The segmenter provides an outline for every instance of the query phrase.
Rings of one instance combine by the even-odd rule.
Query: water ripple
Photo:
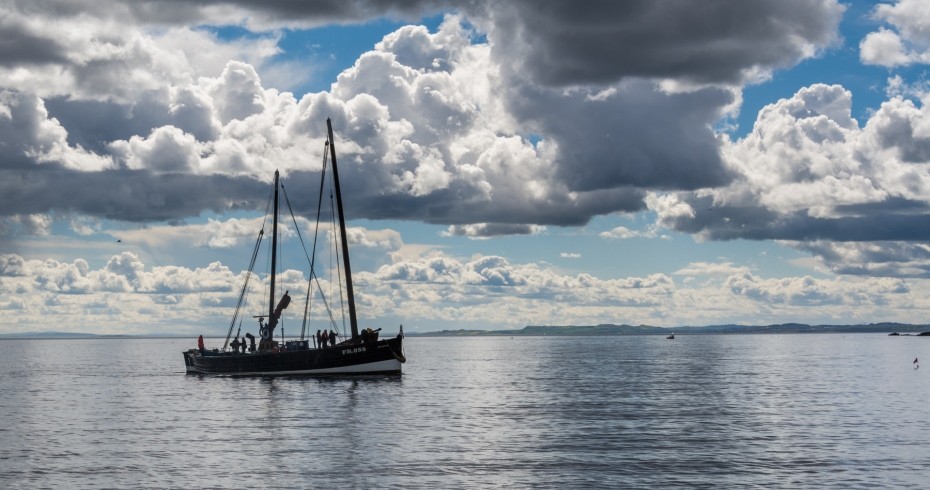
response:
[[[774,335],[770,336],[681,336],[673,342],[660,337],[408,339],[405,375],[356,378],[215,378],[183,375],[179,352],[192,342],[179,340],[85,340],[0,341],[0,353],[6,361],[0,369],[0,410],[6,422],[0,429],[0,485],[4,488],[239,488],[250,486],[273,488],[484,488],[488,487],[551,488],[683,487],[692,488],[921,488],[928,479],[930,425],[923,416],[930,400],[930,375],[913,368],[910,361],[930,349],[925,339],[854,335]]]

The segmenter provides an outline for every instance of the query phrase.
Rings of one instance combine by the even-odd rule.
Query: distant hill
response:
[[[926,332],[930,337],[930,325],[924,324],[919,325],[885,322],[880,323],[845,325],[812,325],[797,323],[774,324],[757,326],[732,324],[699,326],[661,327],[646,325],[609,324],[570,326],[526,326],[520,329],[510,330],[488,330],[470,329],[448,330],[418,333],[408,332],[407,336],[439,337],[452,336],[466,337],[473,336],[604,336],[627,335],[667,335],[671,333],[679,335],[726,334],[832,333],[891,333],[914,334]],[[97,338],[190,338],[190,335],[169,334],[131,335],[105,335],[82,333],[46,331],[0,334],[0,339],[74,339]]]
[[[796,323],[786,323],[760,326],[740,325],[731,324],[723,325],[668,327],[659,327],[646,325],[604,324],[589,326],[528,326],[515,330],[446,330],[434,332],[416,333],[406,334],[412,336],[585,336],[636,335],[666,335],[670,333],[690,335],[711,334],[762,334],[795,333],[888,333],[896,332],[915,333],[930,331],[930,325],[916,325],[896,323],[880,323],[849,325],[811,325]]]

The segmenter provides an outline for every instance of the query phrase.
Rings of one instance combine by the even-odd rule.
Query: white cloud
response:
[[[24,233],[28,235],[48,236],[53,222],[51,216],[44,214],[32,214],[28,215],[20,215],[13,217],[13,222],[20,224],[23,228]]]
[[[727,181],[711,125],[734,100],[732,89],[707,88],[671,93],[659,88],[662,81],[639,79],[618,71],[607,87],[546,88],[514,71],[500,27],[518,21],[472,7],[447,17],[434,34],[422,27],[406,26],[388,35],[339,76],[331,91],[300,97],[265,86],[258,74],[278,55],[279,34],[247,34],[236,40],[220,40],[207,29],[196,30],[177,24],[181,19],[215,15],[216,22],[253,16],[284,25],[312,22],[313,12],[294,13],[301,18],[285,19],[273,6],[230,8],[223,12],[191,4],[178,5],[178,15],[160,16],[119,4],[112,11],[97,6],[102,18],[56,16],[51,23],[62,26],[72,22],[83,28],[70,31],[72,48],[50,46],[67,55],[36,66],[25,66],[9,84],[53,105],[73,133],[68,138],[89,143],[93,152],[71,144],[69,156],[53,153],[46,158],[84,169],[110,169],[113,159],[141,180],[150,175],[168,185],[172,175],[218,176],[267,181],[276,167],[287,173],[318,170],[324,118],[331,115],[336,125],[344,180],[355,184],[362,216],[400,218],[446,223],[582,224],[598,213],[642,210],[644,193],[639,187],[694,188]],[[804,27],[792,34],[770,33],[786,51],[737,62],[722,78],[731,78],[743,69],[791,63],[832,42],[833,17],[842,9],[830,1],[811,6]],[[99,204],[100,196],[72,196],[72,209],[135,220],[148,220],[153,211],[121,202]],[[254,190],[240,179],[215,194],[199,198],[214,210],[255,197],[227,192]],[[187,217],[192,208],[164,195],[149,197],[159,203],[157,216]],[[760,1],[751,6],[781,17],[796,15]],[[475,43],[479,34],[462,27],[465,21],[488,30],[488,43]],[[158,29],[135,29],[131,19],[162,23]],[[32,26],[34,36],[54,39],[41,25]],[[136,198],[135,193],[115,193],[110,200]],[[682,47],[694,41],[681,32]],[[107,68],[106,75],[97,74],[90,66]],[[24,165],[37,156],[23,152]],[[104,181],[117,177],[111,174],[93,177]],[[723,37],[746,34],[721,30]],[[538,49],[552,47],[546,36]],[[81,118],[88,109],[99,118]],[[49,77],[54,68],[66,76]],[[716,52],[717,61],[733,60]],[[685,68],[682,80],[695,74]],[[661,135],[648,127],[663,127]],[[10,15],[24,16],[13,8]]]
[[[72,217],[70,221],[70,227],[75,233],[81,236],[88,236],[100,231],[101,227],[100,221],[92,217],[82,216]]]
[[[860,58],[863,63],[891,67],[908,64],[911,62],[911,58],[906,52],[901,38],[894,32],[881,28],[879,31],[870,33],[864,38],[860,44]]]
[[[694,262],[689,264],[685,267],[674,272],[675,275],[688,276],[720,276],[743,275],[749,273],[749,268],[744,266],[739,266],[735,265],[731,262],[714,263],[706,262]]]
[[[819,259],[818,266],[837,274],[869,276],[916,277],[930,277],[930,247],[922,242],[885,241],[863,242],[833,242],[824,240],[785,243],[790,246],[809,253]]]
[[[210,218],[202,231],[206,232],[202,236],[207,237],[196,243],[205,244],[211,248],[229,248],[254,239],[258,236],[258,232],[262,227],[262,223],[260,219],[239,219],[233,218],[223,221],[217,220]],[[196,233],[196,231],[185,231],[185,234]]]
[[[452,225],[445,231],[440,234],[443,236],[464,236],[473,239],[485,239],[497,236],[506,235],[534,235],[542,233],[547,229],[543,226],[518,224],[496,223],[478,223],[466,225]]]
[[[388,229],[375,230],[362,227],[347,227],[347,239],[350,245],[363,247],[380,249],[387,252],[392,252],[399,249],[404,245],[400,233],[394,230]]]
[[[735,295],[746,296],[760,303],[776,308],[816,306],[821,307],[860,306],[875,307],[894,297],[888,295],[903,295],[910,292],[908,286],[901,279],[878,279],[866,282],[839,280],[819,280],[808,276],[776,279],[762,279],[747,273],[727,277],[726,284]]]
[[[751,133],[741,139],[727,143],[724,149],[725,160],[737,177],[730,186],[687,193],[673,193],[653,196],[647,201],[658,216],[658,224],[711,239],[783,239],[809,252],[820,253],[830,269],[838,271],[856,271],[856,265],[845,266],[823,247],[804,248],[799,244],[819,240],[862,242],[880,241],[897,243],[902,250],[919,251],[897,242],[926,239],[922,231],[930,217],[930,164],[930,110],[922,102],[895,97],[885,102],[862,127],[850,116],[852,94],[841,87],[817,84],[801,90],[791,98],[781,100],[762,109]],[[873,263],[866,268],[877,274],[912,276],[914,271],[897,258],[878,267]]]
[[[677,220],[683,220],[695,217],[696,215],[695,211],[690,204],[682,200],[677,196],[673,194],[650,194],[647,198],[647,204],[650,210],[655,211],[658,217],[658,224],[668,226]],[[618,232],[623,235],[623,229]]]
[[[164,126],[154,130],[148,137],[133,136],[128,142],[115,142],[110,145],[113,152],[118,155],[128,168],[136,170],[146,169],[158,172],[192,173],[199,167],[200,155],[198,144],[193,136],[182,131],[172,126]]]
[[[203,225],[164,226],[202,213],[262,208],[272,171],[281,169],[290,189],[314,188],[321,167],[325,117],[334,118],[342,179],[353,200],[352,217],[403,219],[450,225],[442,235],[476,237],[543,233],[547,226],[583,225],[596,215],[651,209],[660,225],[710,239],[780,239],[821,259],[825,270],[843,274],[924,277],[930,183],[930,117],[920,85],[890,81],[890,99],[862,124],[852,118],[852,95],[840,86],[813,85],[762,110],[751,134],[734,142],[713,128],[741,102],[740,88],[834,47],[843,6],[833,0],[714,2],[689,5],[657,1],[636,10],[621,2],[596,12],[601,29],[571,29],[592,21],[590,9],[534,2],[463,2],[434,32],[408,25],[390,33],[341,73],[329,91],[295,96],[277,74],[301,68],[281,53],[282,29],[374,18],[387,12],[415,18],[436,8],[432,3],[337,2],[308,4],[175,2],[169,10],[159,3],[102,1],[58,6],[36,16],[16,2],[0,6],[0,31],[18,50],[0,49],[0,208],[4,240],[18,230],[47,234],[54,219],[71,219],[78,233],[92,233],[101,219],[152,225],[111,233],[154,253],[181,244],[226,249],[254,238],[251,220],[215,220]],[[680,276],[734,277],[731,282],[693,291],[662,275],[620,279],[561,275],[540,265],[514,265],[497,256],[464,261],[443,256],[435,247],[408,245],[392,230],[352,229],[349,238],[371,264],[395,259],[380,272],[411,286],[360,294],[377,315],[408,311],[444,319],[557,319],[686,322],[719,317],[721,304],[765,317],[801,314],[793,306],[820,303],[827,317],[855,304],[863,318],[879,297],[872,284],[795,277],[781,285],[726,264],[695,263],[678,271]],[[91,258],[35,263],[8,259],[8,268],[30,273],[3,277],[1,304],[39,317],[40,308],[63,308],[78,326],[79,310],[138,312],[169,304],[194,319],[207,318],[196,309],[228,304],[231,295],[218,284],[235,275],[218,264],[199,268],[146,268],[140,256],[120,254],[99,268]],[[888,24],[861,41],[861,60],[890,66],[927,61],[927,14],[920,1],[904,0],[876,7],[875,16]],[[220,25],[237,25],[244,35],[231,41],[211,32]],[[619,227],[601,234],[607,238],[656,235]],[[687,28],[669,29],[668,22],[688,18]],[[35,300],[21,295],[28,290],[46,296]],[[317,70],[312,56],[305,72]]]
[[[491,256],[477,257],[465,262],[442,256],[435,256],[414,261],[404,261],[381,267],[370,279],[368,273],[363,274],[364,282],[374,288],[376,294],[389,290],[402,291],[402,295],[391,295],[393,308],[400,310],[414,309],[424,311],[431,317],[447,321],[482,322],[486,324],[516,327],[541,322],[548,324],[564,321],[583,312],[583,317],[590,318],[611,310],[645,310],[656,306],[659,299],[669,296],[674,289],[673,280],[661,274],[646,277],[606,280],[583,274],[575,276],[560,275],[553,270],[533,264],[515,265],[500,257]],[[547,305],[552,300],[563,306],[565,310],[555,314]],[[640,311],[635,315],[644,318],[650,314]]]
[[[892,30],[881,26],[878,31],[869,33],[860,44],[860,58],[864,63],[891,67],[918,63],[925,64],[930,63],[930,12],[924,0],[899,0],[893,3],[881,3],[874,8],[873,17],[892,25]]]
[[[102,268],[94,269],[83,259],[76,259],[70,263],[51,260],[26,260],[16,255],[0,255],[0,301],[7,299],[25,310],[17,325],[18,330],[44,329],[43,315],[56,314],[57,327],[67,330],[84,330],[93,325],[104,325],[104,331],[118,331],[136,322],[149,328],[163,319],[176,321],[186,319],[194,322],[224,310],[204,311],[191,305],[207,298],[219,299],[221,304],[228,304],[238,294],[235,290],[242,282],[242,277],[219,263],[192,269],[174,266],[146,267],[134,253],[124,252],[112,257]],[[155,322],[139,317],[139,308],[143,306],[156,314],[159,320]],[[112,325],[112,315],[121,318],[122,325]],[[41,304],[30,301],[30,298],[46,298]],[[186,329],[185,323],[178,323],[175,328]],[[91,311],[101,305],[101,311]]]
[[[928,287],[927,281],[906,282],[900,279],[840,278],[817,279],[809,277],[766,278],[752,275],[747,268],[728,263],[694,263],[675,273],[687,277],[704,277],[703,281],[696,283],[686,280],[679,284],[663,274],[615,279],[606,279],[584,274],[573,276],[563,275],[550,268],[532,264],[513,264],[499,257],[477,257],[465,262],[440,256],[384,266],[371,277],[364,273],[367,294],[381,298],[376,307],[387,316],[392,311],[409,311],[437,321],[518,328],[528,324],[643,323],[669,326],[732,322],[744,324],[749,317],[761,323],[790,321],[851,323],[874,321],[875,316],[913,322],[914,308],[925,311],[930,305],[921,295]],[[819,310],[812,312],[810,306],[817,306]]]
[[[265,110],[264,93],[259,77],[254,68],[246,63],[231,60],[224,69],[220,77],[209,84],[208,92],[212,97],[219,118],[222,124],[226,124],[233,120],[243,120],[250,116],[261,113]]]
[[[759,323],[792,321],[815,322],[848,322],[882,320],[913,321],[915,313],[930,311],[930,285],[927,280],[856,277],[798,277],[766,278],[730,263],[694,263],[674,273],[687,279],[679,283],[662,273],[639,277],[607,278],[586,274],[566,275],[547,265],[515,264],[499,256],[477,256],[465,261],[439,254],[385,265],[372,272],[361,270],[355,272],[360,317],[365,324],[383,326],[385,319],[406,318],[405,325],[427,331],[449,325],[503,328],[519,328],[528,324],[642,323],[667,326],[738,322],[753,318]],[[59,329],[87,331],[88,325],[96,325],[94,332],[127,332],[126,324],[153,325],[152,318],[160,319],[163,331],[224,333],[244,276],[217,262],[202,267],[146,266],[133,253],[119,253],[97,269],[81,258],[69,262],[29,260],[13,254],[0,255],[0,309],[17,309],[17,330],[39,328],[47,315],[54,315]],[[306,284],[305,274],[291,269],[278,276],[280,286],[298,297]],[[248,297],[248,311],[264,311],[266,303],[259,293]],[[253,291],[261,291],[265,285],[255,277]],[[301,308],[287,311],[290,319],[299,317]],[[686,278],[703,277],[699,284]]]
[[[655,230],[641,231],[635,231],[623,226],[619,226],[610,230],[599,233],[598,237],[609,239],[621,240],[639,237],[655,238]]]
[[[67,140],[67,130],[61,126],[57,120],[49,117],[44,102],[32,93],[7,90],[0,86],[0,145],[7,154],[5,158],[8,166],[10,160],[15,161],[31,160],[41,165],[55,163],[76,171],[98,171],[112,166],[113,162],[109,157],[97,155],[87,151],[79,146],[71,146]]]
[[[887,98],[901,98],[920,99],[926,97],[930,92],[930,80],[920,80],[908,83],[899,75],[894,75],[887,79],[885,91]]]

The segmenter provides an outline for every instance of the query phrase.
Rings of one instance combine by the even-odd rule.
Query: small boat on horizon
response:
[[[278,246],[279,189],[283,191],[278,170],[274,176],[272,233],[267,320],[265,315],[258,316],[260,340],[256,347],[254,334],[246,333],[239,342],[242,323],[240,312],[265,229],[259,232],[248,273],[223,348],[209,350],[203,347],[202,335],[198,341],[198,348],[182,352],[187,374],[239,376],[385,374],[400,374],[406,359],[403,353],[403,325],[395,337],[379,339],[381,329],[359,329],[354,296],[345,223],[331,119],[327,119],[327,147],[332,169],[332,185],[335,196],[341,251],[344,284],[349,316],[350,337],[337,344],[334,336],[325,337],[306,335],[307,317],[313,281],[319,282],[314,269],[313,253],[306,254],[309,261],[309,278],[303,328],[299,339],[275,341],[274,335],[283,311],[289,306],[291,298],[287,290],[276,304],[276,265]],[[334,316],[320,287],[319,293],[327,310],[332,328],[336,327]],[[321,202],[326,174],[326,153],[324,153],[320,190]],[[238,318],[239,328],[233,340],[229,341]],[[246,337],[250,340],[250,347],[246,349]],[[285,190],[285,202],[290,206]],[[317,230],[320,215],[317,211]]]
[[[674,340],[675,339],[675,335],[673,334],[671,334],[667,336],[666,339]]]

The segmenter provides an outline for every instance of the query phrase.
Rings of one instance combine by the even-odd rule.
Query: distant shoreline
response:
[[[889,334],[897,332],[904,336],[930,332],[930,325],[922,324],[887,323],[880,323],[843,325],[812,325],[795,323],[764,325],[724,325],[660,327],[646,325],[604,324],[589,326],[529,326],[513,330],[485,330],[471,329],[443,330],[432,332],[409,332],[404,335],[412,337],[474,337],[497,336],[611,336],[638,335],[667,335],[673,333],[677,335],[744,334],[790,334],[813,333],[876,333]],[[0,339],[186,339],[193,338],[188,334],[143,334],[139,335],[78,333],[50,331],[46,332],[29,332],[0,334]]]
[[[54,339],[69,339],[73,340],[86,339],[185,339],[192,338],[191,335],[169,334],[162,335],[156,334],[141,334],[137,335],[123,334],[96,334],[76,332],[24,332],[20,333],[4,333],[0,334],[0,340],[31,340]]]
[[[626,325],[604,324],[593,326],[528,326],[515,330],[471,330],[465,329],[406,334],[410,336],[432,337],[511,336],[611,336],[634,335],[667,335],[673,333],[677,335],[741,334],[857,333],[877,333],[890,334],[896,332],[903,334],[917,334],[930,331],[930,325],[921,325],[894,323],[882,323],[843,325],[812,325],[795,323],[766,325],[720,325],[669,327],[659,327],[644,325]]]

